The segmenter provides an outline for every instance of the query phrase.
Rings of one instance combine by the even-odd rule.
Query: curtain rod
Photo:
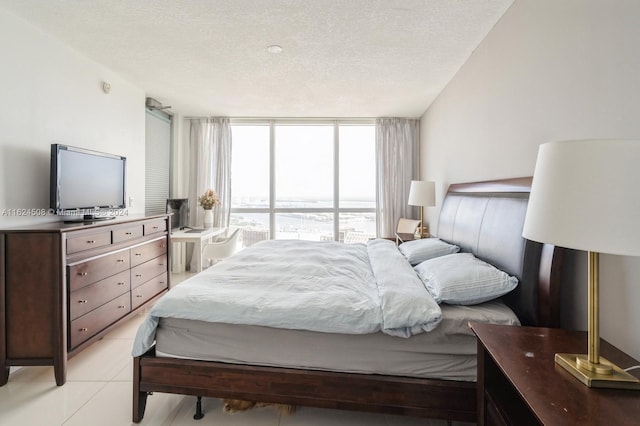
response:
[[[311,121],[330,121],[363,120],[374,120],[382,117],[244,117],[210,116],[202,116],[198,117],[194,116],[188,116],[183,118],[191,120],[196,119],[221,118],[228,118],[231,120],[252,120],[259,121],[261,120],[266,121],[270,120],[279,121],[300,121],[304,120]]]

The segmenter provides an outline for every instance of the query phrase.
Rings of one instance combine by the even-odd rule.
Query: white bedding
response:
[[[476,377],[476,339],[468,324],[471,321],[518,326],[519,321],[513,312],[498,299],[484,304],[472,306],[442,305],[442,322],[435,330],[406,339],[387,335],[380,332],[361,335],[351,335],[294,330],[288,330],[257,326],[208,323],[179,319],[162,319],[157,330],[156,356],[161,357],[183,358],[230,363],[370,374],[377,374],[451,380],[474,381]]]
[[[430,295],[410,265],[390,240],[370,240],[367,245],[358,244],[350,245],[333,242],[321,242],[278,240],[261,242],[216,265],[173,288],[154,305],[148,317],[139,329],[134,343],[133,356],[143,355],[153,344],[159,318],[178,318],[221,323],[253,325],[331,333],[354,334],[368,334],[380,331],[393,336],[407,337],[434,329],[442,319],[440,308]]]

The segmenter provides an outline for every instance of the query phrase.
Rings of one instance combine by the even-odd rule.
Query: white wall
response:
[[[38,221],[57,221],[57,216],[37,217],[13,217],[9,209],[40,209],[49,207],[49,160],[51,143],[62,143],[126,156],[128,179],[127,195],[134,198],[134,206],[129,208],[129,214],[144,213],[145,147],[144,92],[104,67],[81,55],[67,46],[17,17],[0,8],[0,228]],[[111,83],[111,94],[105,94],[102,90],[102,81]]]
[[[617,137],[640,139],[640,2],[633,0],[517,0],[475,51],[448,86],[421,118],[421,178],[437,181],[440,200],[449,183],[533,175],[538,144],[560,139]],[[636,358],[640,358],[640,308],[640,259],[602,255],[601,260],[601,333],[604,338]],[[563,326],[586,329],[586,255],[573,252],[567,261],[568,280],[563,291]],[[437,220],[437,209],[429,209],[429,219],[433,226]]]

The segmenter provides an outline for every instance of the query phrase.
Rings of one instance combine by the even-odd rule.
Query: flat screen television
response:
[[[182,230],[188,226],[189,214],[189,210],[188,199],[184,198],[178,199],[167,199],[166,212],[168,213],[172,213],[171,220],[171,230]]]
[[[112,219],[121,214],[126,207],[126,157],[60,144],[51,144],[50,178],[50,208],[58,215],[64,216],[66,221],[90,221]]]

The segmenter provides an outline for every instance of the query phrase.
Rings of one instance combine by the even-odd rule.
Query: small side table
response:
[[[625,425],[640,424],[640,392],[633,390],[596,389],[587,387],[554,362],[554,353],[587,353],[587,333],[558,329],[493,325],[480,323],[471,323],[471,327],[478,339],[478,414],[477,425],[484,425]],[[637,361],[601,339],[601,354],[622,368],[638,365]],[[632,370],[632,374],[637,375],[639,370]]]
[[[202,245],[213,238],[222,234],[226,231],[226,228],[214,227],[215,228],[210,228],[198,230],[173,230],[171,233],[171,243],[195,243],[194,254],[193,254],[196,258],[196,272],[202,271]]]

